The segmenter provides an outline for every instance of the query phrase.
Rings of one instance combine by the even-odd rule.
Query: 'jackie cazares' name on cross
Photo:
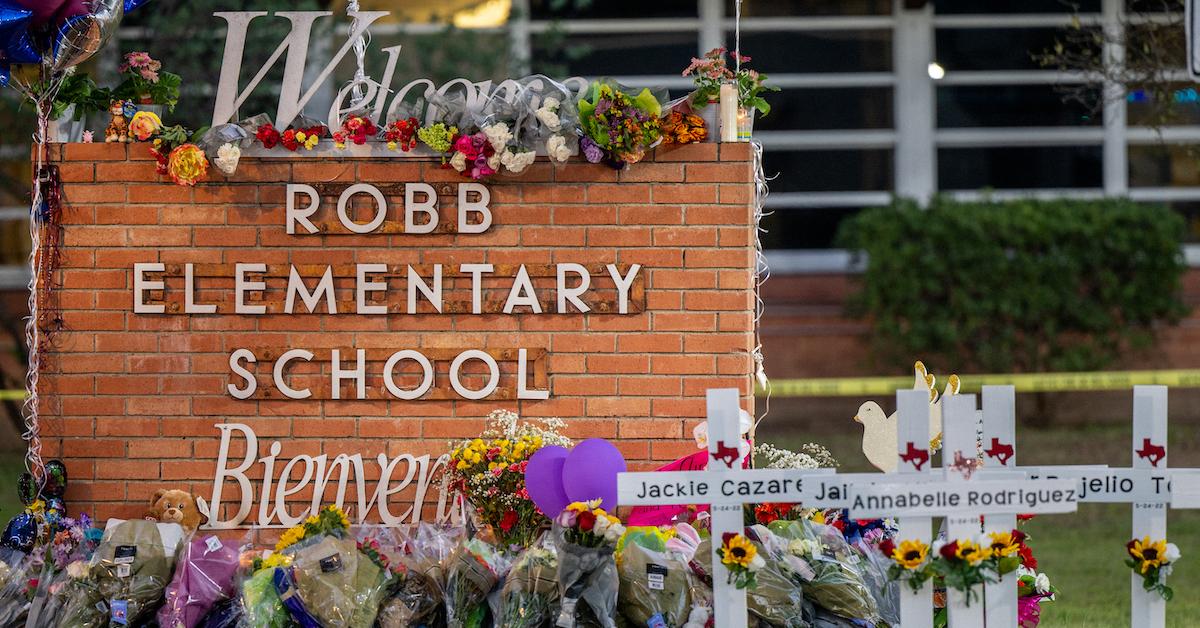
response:
[[[715,495],[726,497],[776,497],[802,489],[802,479],[781,478],[766,480],[726,480],[712,483],[715,487]],[[710,483],[706,481],[682,481],[661,483],[641,482],[634,491],[634,496],[638,499],[678,498],[704,498],[713,497],[714,493],[710,493]]]
[[[962,513],[1049,513],[1074,511],[1079,499],[1076,482],[1067,480],[1039,480],[1041,481],[948,483],[930,484],[915,487],[891,484],[884,484],[851,489],[850,509],[852,517],[884,516],[905,514],[931,515]]]

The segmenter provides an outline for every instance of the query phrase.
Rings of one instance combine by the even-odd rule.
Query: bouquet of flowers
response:
[[[557,618],[559,607],[559,595],[557,577],[558,558],[555,549],[548,536],[543,536],[539,541],[523,551],[511,568],[503,584],[500,606],[501,610],[497,623],[504,628],[549,628]]]
[[[442,163],[445,164],[459,134],[459,127],[443,122],[439,122],[417,129],[417,138],[436,154],[442,156]]]
[[[614,558],[615,543],[626,532],[619,520],[601,509],[599,499],[589,503],[573,502],[553,521],[552,533],[559,560],[557,574],[562,607],[555,625],[561,628],[572,628],[581,623],[587,625],[597,623],[604,628],[615,628],[614,620],[619,589],[619,580]],[[584,602],[583,607],[579,609],[579,602]]]
[[[1128,557],[1125,562],[1132,570],[1143,578],[1143,587],[1146,591],[1158,593],[1164,600],[1170,600],[1174,597],[1172,588],[1166,584],[1166,580],[1173,570],[1174,565],[1182,556],[1177,546],[1162,539],[1152,541],[1148,535],[1142,539],[1133,539],[1127,543],[1126,550]]]
[[[243,625],[265,628],[290,628],[294,623],[277,590],[274,583],[276,571],[287,567],[291,561],[291,556],[276,552],[262,557],[253,557],[248,560],[249,576],[237,587],[240,592],[240,617],[235,617]]]
[[[805,619],[804,604],[801,587],[790,578],[784,562],[785,555],[781,550],[787,543],[761,525],[748,527],[745,534],[727,534],[722,538],[719,553],[722,562],[738,586],[746,589],[748,609],[754,616],[771,625],[786,628],[808,628],[809,624]]]
[[[857,566],[864,583],[874,599],[883,623],[890,626],[899,624],[900,592],[899,582],[890,577],[890,567],[892,563],[890,557],[883,555],[874,541],[860,538],[857,542],[852,543],[851,547],[861,559]],[[887,538],[881,536],[877,541],[881,543]]]
[[[483,523],[489,525],[503,546],[529,546],[548,521],[531,500],[525,486],[524,472],[530,457],[541,448],[548,445],[571,446],[571,441],[558,432],[566,426],[563,421],[553,418],[522,422],[514,412],[497,410],[489,415],[486,428],[478,438],[463,441],[453,446],[448,473],[450,490],[466,497]]]
[[[593,164],[603,161],[614,167],[620,168],[642,160],[646,150],[656,145],[661,138],[660,124],[661,102],[649,89],[643,89],[637,96],[631,96],[620,86],[610,82],[593,82],[588,95],[578,103],[582,136],[580,147],[586,159]]]
[[[728,67],[725,54],[730,53],[724,46],[709,51],[701,58],[693,58],[688,67],[682,72],[682,76],[693,76],[696,88],[692,95],[692,104],[697,107],[703,107],[718,100],[721,83],[735,83],[738,88],[738,107],[757,109],[764,116],[770,112],[770,106],[761,96],[762,91],[779,91],[779,88],[765,85],[767,77],[754,70],[740,66],[752,60],[749,56],[741,55],[735,51],[731,53],[739,63],[739,68],[736,72]]]
[[[172,112],[178,101],[182,79],[179,75],[163,71],[161,62],[152,58],[147,52],[132,52],[125,55],[119,69],[124,80],[112,93],[113,100],[127,100],[148,105],[164,105]]]
[[[344,149],[349,141],[357,145],[365,145],[369,139],[373,139],[379,133],[379,129],[370,118],[356,114],[351,114],[343,121],[341,129],[332,134],[336,149]]]
[[[462,542],[465,531],[461,528],[444,528],[423,523],[418,525],[411,537],[405,537],[396,553],[401,567],[388,598],[384,602],[378,618],[380,628],[404,628],[420,626],[441,626],[445,624],[445,606],[444,601],[445,575],[451,555]]]
[[[956,539],[948,542],[940,540],[935,541],[931,549],[935,557],[930,563],[930,567],[945,585],[948,591],[953,590],[962,595],[966,605],[980,597],[978,585],[994,581],[994,569],[992,561],[992,550],[988,544],[970,539]]]
[[[418,129],[421,128],[415,115],[410,117],[391,121],[386,127],[384,137],[389,150],[400,150],[404,152],[409,152],[416,146]]]
[[[175,551],[183,536],[183,529],[177,524],[161,524],[145,520],[111,520],[84,576],[73,582],[67,606],[58,625],[63,628],[78,628],[105,625],[110,623],[133,624],[150,619],[170,581],[175,562]]]
[[[270,149],[280,145],[291,152],[295,152],[302,148],[310,151],[317,147],[321,138],[328,135],[328,128],[322,124],[305,122],[300,125],[295,125],[281,132],[269,123],[262,124],[255,132],[255,137],[265,148]]]
[[[693,605],[691,594],[694,584],[687,562],[691,556],[673,549],[678,545],[667,545],[678,534],[674,528],[663,530],[656,527],[629,528],[619,542],[616,559],[620,581],[620,614],[634,626],[650,626],[662,621],[667,626],[682,626],[687,620]],[[684,524],[683,528],[692,529]]]
[[[803,585],[803,596],[818,606],[845,618],[876,622],[880,619],[878,606],[858,567],[863,558],[845,541],[841,532],[833,527],[802,520],[798,521],[775,521],[769,528],[787,541],[785,564],[792,581]]]
[[[231,597],[234,591],[233,579],[238,566],[238,549],[232,545],[223,542],[215,536],[197,537],[185,545],[179,557],[173,579],[165,592],[165,603],[159,610],[157,616],[159,625],[165,628],[195,628],[203,617],[216,602]]]
[[[1055,601],[1058,592],[1057,588],[1050,581],[1047,575],[1021,565],[1017,570],[1018,576],[1018,625],[1022,628],[1036,628],[1040,622],[1041,602]]]
[[[22,551],[4,546],[0,548],[0,625],[20,625],[30,610],[31,600],[36,584],[30,581],[36,576],[37,570],[36,558]]]
[[[78,519],[64,518],[60,521],[46,549],[46,557],[43,565],[26,624],[27,628],[47,628],[57,625],[59,617],[67,603],[73,580],[84,577],[90,560],[100,539],[101,531],[92,527],[91,519],[84,512]]]
[[[505,575],[510,565],[509,560],[499,549],[477,537],[461,544],[450,558],[447,576],[446,593],[447,625],[451,628],[478,628],[482,626],[488,610],[487,597]]]

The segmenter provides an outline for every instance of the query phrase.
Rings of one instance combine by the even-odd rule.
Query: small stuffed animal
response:
[[[188,492],[181,490],[158,489],[153,495],[150,508],[146,514],[146,518],[164,523],[178,523],[188,532],[195,531],[202,521],[202,516],[197,507],[195,498]]]
[[[130,142],[130,138],[128,132],[129,121],[125,114],[126,101],[118,100],[110,104],[109,112],[111,116],[111,120],[105,132],[105,141],[109,143],[120,142]]]

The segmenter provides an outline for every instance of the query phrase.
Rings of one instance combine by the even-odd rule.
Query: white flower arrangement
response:
[[[562,127],[559,112],[560,102],[557,98],[551,97],[547,97],[543,102],[542,106],[536,110],[535,114],[538,120],[549,130],[553,132],[559,131]]]
[[[812,469],[837,467],[837,461],[827,449],[815,443],[807,443],[801,447],[802,452],[795,452],[777,447],[765,442],[755,443],[755,453],[767,461],[763,468],[776,469]]]
[[[240,160],[241,152],[238,146],[231,143],[224,143],[218,150],[217,158],[213,160],[213,164],[222,172],[227,175],[231,175],[235,173]]]
[[[507,170],[515,174],[519,174],[535,161],[537,152],[531,151],[516,152],[506,151],[501,155],[501,163]]]
[[[486,136],[490,144],[497,154],[503,151],[508,142],[514,137],[508,125],[502,122],[499,122],[494,124],[482,127],[481,130]]]
[[[546,141],[546,150],[549,157],[554,161],[560,163],[566,162],[571,157],[571,151],[564,136],[555,134]]]

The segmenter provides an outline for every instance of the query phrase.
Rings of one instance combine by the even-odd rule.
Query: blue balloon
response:
[[[0,87],[6,87],[10,80],[10,68],[6,65],[0,63]]]
[[[3,534],[3,544],[11,548],[27,552],[32,549],[36,540],[38,524],[36,518],[30,512],[24,512],[17,515],[10,520]]]
[[[28,30],[32,16],[32,11],[0,4],[0,59],[6,65],[17,63],[34,63],[40,61],[41,57],[34,45]],[[7,76],[7,66],[4,72]]]
[[[150,0],[124,0],[124,9],[125,15],[137,9],[148,2]]]

